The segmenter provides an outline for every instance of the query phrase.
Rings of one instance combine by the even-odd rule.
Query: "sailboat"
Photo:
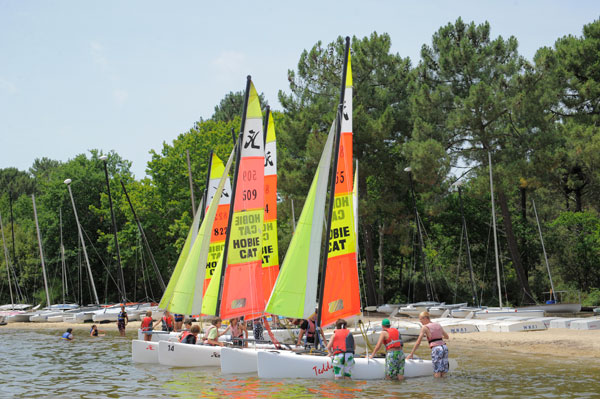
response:
[[[214,235],[213,226],[228,177],[229,170],[232,164],[235,152],[235,147],[225,166],[221,171],[222,175],[210,200],[210,204],[200,224],[202,204],[195,216],[184,246],[170,280],[158,308],[185,315],[201,313],[203,293],[202,288],[204,284],[211,241]],[[150,363],[159,363],[174,366],[189,366],[193,362],[193,358],[189,359],[181,354],[185,352],[185,348],[178,348],[175,355],[175,346],[184,345],[175,342],[165,341],[154,341],[154,333],[152,342],[147,342],[139,339],[132,341],[132,358],[133,362]],[[177,333],[164,334],[161,338],[173,339]],[[185,345],[188,350],[191,345]]]
[[[319,165],[304,206],[300,219],[266,309],[269,313],[298,318],[306,318],[315,310],[316,300],[318,264],[320,252],[324,208],[327,191],[327,181],[332,145],[335,151],[333,159],[336,173],[331,183],[333,198],[330,202],[326,236],[328,249],[324,265],[317,317],[317,326],[325,326],[335,322],[339,318],[350,318],[360,313],[360,299],[356,259],[355,228],[353,219],[352,186],[352,79],[350,63],[349,44],[350,40],[346,37],[345,67],[342,80],[341,108],[330,132]],[[334,379],[333,368],[330,357],[299,354],[287,351],[260,351],[257,356],[258,377],[263,378],[305,378]],[[383,379],[385,372],[384,360],[357,359],[352,374],[354,379]],[[432,375],[431,361],[411,360],[406,361],[405,377]]]
[[[271,274],[269,268],[263,265],[263,242],[265,208],[264,185],[265,160],[262,117],[258,95],[250,77],[248,77],[240,140],[238,140],[238,161],[235,169],[232,196],[233,206],[230,210],[224,251],[204,295],[202,314],[217,315],[224,319],[230,319],[244,316],[248,320],[263,316],[265,303],[263,288],[263,277],[267,282]],[[160,342],[159,347],[159,362],[166,365],[191,367],[196,366],[219,366],[221,347],[204,346],[200,345],[181,347],[175,343]],[[176,357],[175,352],[186,352]],[[278,263],[273,260],[275,267]]]

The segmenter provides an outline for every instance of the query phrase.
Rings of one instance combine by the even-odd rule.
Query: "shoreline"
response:
[[[600,330],[575,330],[558,328],[539,331],[511,332],[482,332],[449,334],[448,346],[450,350],[454,348],[461,350],[491,348],[529,354],[550,354],[561,357],[600,358]],[[105,323],[42,323],[28,322],[26,323],[12,323],[0,327],[0,331],[5,330],[53,330],[64,331],[68,328],[72,328],[74,332],[89,332],[91,325],[96,324],[102,330],[109,334],[118,334],[116,322]],[[133,321],[127,324],[126,332],[128,336],[136,334],[141,325],[141,321]],[[382,317],[371,317],[363,318],[364,321],[381,321]],[[413,343],[408,342],[405,347],[412,348]],[[207,325],[207,321],[202,324]]]

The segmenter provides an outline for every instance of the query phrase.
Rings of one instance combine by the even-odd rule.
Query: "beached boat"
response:
[[[48,317],[58,316],[62,316],[65,311],[79,308],[79,305],[75,304],[55,304],[45,308],[40,311],[32,313],[29,318],[29,322],[48,322]]]
[[[600,317],[593,317],[589,318],[584,318],[571,322],[569,329],[580,330],[596,330],[600,329]]]
[[[528,331],[532,331],[547,330],[546,326],[543,321],[525,320],[518,320],[516,321],[506,320],[496,322],[488,327],[488,331],[499,332],[513,332]]]
[[[497,317],[526,317],[535,318],[544,317],[544,310],[523,310],[516,308],[488,308],[474,312],[473,318],[483,319]]]
[[[570,328],[570,324],[574,321],[580,320],[580,318],[557,318],[553,320],[549,323],[549,328]]]

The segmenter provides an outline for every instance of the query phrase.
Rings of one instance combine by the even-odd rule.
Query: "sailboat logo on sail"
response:
[[[249,130],[248,135],[248,141],[244,144],[244,148],[247,149],[249,145],[250,147],[254,149],[260,149],[261,147],[255,143],[256,137],[260,134],[260,130],[255,131],[253,130]]]
[[[272,160],[271,151],[267,151],[265,155],[265,162],[264,166],[274,166],[274,164]]]

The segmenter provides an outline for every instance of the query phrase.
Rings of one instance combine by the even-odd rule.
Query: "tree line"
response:
[[[541,230],[555,289],[581,293],[585,305],[600,305],[600,221],[599,212],[600,170],[600,19],[584,26],[581,35],[558,38],[553,46],[540,48],[530,62],[519,54],[517,38],[493,37],[489,23],[465,23],[461,18],[440,28],[422,48],[418,63],[391,51],[392,37],[374,32],[369,37],[352,38],[354,154],[359,164],[359,267],[364,305],[432,299],[449,302],[472,302],[473,294],[466,247],[466,225],[476,294],[482,304],[498,304],[490,190],[490,159],[494,184],[501,283],[505,303],[516,305],[542,301],[550,286],[540,235]],[[239,131],[243,92],[227,93],[210,119],[202,119],[159,150],[152,150],[146,178],[136,180],[130,170],[131,163],[114,152],[89,151],[65,162],[38,158],[27,172],[11,168],[0,169],[0,208],[12,279],[16,279],[24,302],[45,302],[31,197],[35,193],[53,302],[62,302],[61,223],[67,270],[68,301],[90,302],[89,280],[83,269],[77,230],[65,179],[72,179],[71,187],[88,248],[93,276],[102,302],[119,301],[118,272],[103,165],[99,157],[105,154],[116,217],[126,297],[131,300],[159,299],[162,293],[148,253],[150,249],[163,279],[169,279],[192,222],[186,150],[190,153],[195,199],[202,196],[210,150],[225,160],[233,147],[232,131]],[[292,214],[299,215],[336,109],[344,44],[341,36],[328,44],[319,42],[301,54],[295,68],[288,71],[289,88],[278,93],[281,110],[273,111],[277,134],[280,256],[284,256],[293,231]],[[5,260],[2,256],[0,303],[10,302]],[[148,240],[149,250],[144,244],[120,182],[125,186]],[[263,107],[269,103],[261,96]]]

